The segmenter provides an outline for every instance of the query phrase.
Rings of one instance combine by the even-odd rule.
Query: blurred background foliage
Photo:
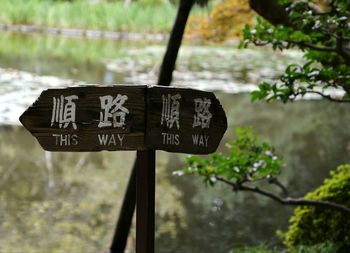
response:
[[[253,17],[256,15],[250,8],[247,0],[223,0],[214,5],[210,9],[208,14],[196,15],[191,16],[187,28],[187,36],[194,39],[202,42],[215,43],[223,42],[230,39],[236,39],[241,37],[243,25],[253,23]]]
[[[212,89],[214,78],[223,86],[217,93],[228,116],[229,129],[223,140],[223,144],[236,137],[233,129],[249,124],[261,137],[272,143],[291,169],[286,170],[282,177],[283,182],[298,196],[315,190],[328,175],[329,170],[349,161],[350,135],[345,125],[350,119],[347,105],[333,104],[321,100],[299,101],[286,105],[278,101],[273,104],[251,103],[249,95],[227,93],[225,84],[233,85],[229,92],[240,92],[248,90],[262,79],[277,79],[285,65],[291,61],[304,61],[295,50],[288,54],[268,50],[245,49],[239,50],[226,47],[199,47],[201,43],[215,44],[236,41],[244,24],[256,24],[254,14],[249,10],[248,1],[224,0],[209,2],[205,8],[194,7],[186,35],[189,40],[196,45],[183,48],[178,63],[177,76],[183,77],[182,82],[203,84],[203,88]],[[46,153],[38,145],[30,134],[16,126],[0,125],[0,252],[48,252],[101,253],[109,246],[134,157],[134,152],[68,153]],[[172,172],[184,166],[185,155],[158,152],[157,168],[156,217],[156,250],[163,253],[186,252],[196,253],[209,252],[245,252],[254,253],[286,252],[276,234],[276,230],[285,231],[294,209],[277,207],[272,201],[242,193],[233,194],[226,187],[204,188],[201,179],[189,177],[180,178],[172,176]],[[113,41],[63,38],[37,35],[23,35],[3,33],[0,40],[0,60],[2,68],[12,68],[75,79],[104,84],[132,82],[132,77],[148,74],[155,75],[158,62],[163,53],[164,41],[155,46],[147,42]],[[56,27],[151,33],[169,33],[176,14],[178,0],[114,0],[0,0],[0,23]],[[340,247],[329,242],[308,247],[298,245],[291,253],[335,253]],[[2,100],[16,83],[1,79],[0,93]],[[133,227],[128,243],[129,253],[134,251],[135,232]],[[21,76],[17,70],[11,69],[6,71]],[[225,147],[221,146],[218,152],[226,152]],[[30,92],[41,87],[30,86]],[[16,96],[8,100],[23,100]],[[21,85],[26,85],[25,80],[20,79]],[[17,95],[26,87],[16,90]],[[257,247],[246,247],[261,244]]]
[[[175,17],[177,6],[177,0],[141,0],[137,1],[127,0],[123,1],[119,0],[33,0],[2,0],[0,3],[0,23],[7,24],[22,24],[63,28],[73,28],[107,30],[116,31],[163,33],[170,32]],[[241,31],[244,24],[251,24],[253,21],[254,13],[250,10],[247,0],[224,0],[222,1],[210,1],[204,6],[195,5],[187,26],[186,35],[188,39],[203,43],[217,43],[232,39],[240,38],[242,33]]]

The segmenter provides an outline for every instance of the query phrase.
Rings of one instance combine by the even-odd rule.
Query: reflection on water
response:
[[[281,176],[282,180],[288,187],[293,196],[302,196],[308,191],[315,189],[328,174],[329,169],[334,168],[340,164],[349,162],[349,151],[350,135],[347,130],[341,127],[342,122],[349,122],[350,118],[346,105],[338,105],[323,101],[302,101],[285,105],[277,103],[269,104],[263,103],[251,104],[246,95],[235,95],[219,94],[229,119],[229,130],[223,141],[232,138],[233,129],[238,126],[251,125],[264,138],[270,141],[284,158],[286,165]],[[188,225],[184,228],[176,227],[180,232],[176,240],[171,238],[170,234],[159,235],[158,246],[159,252],[226,252],[235,245],[255,244],[265,242],[274,243],[278,241],[274,236],[277,229],[286,230],[287,221],[292,209],[248,193],[234,193],[229,188],[222,186],[211,188],[204,187],[200,179],[189,177],[174,177],[169,174],[168,178],[177,187],[182,190],[183,194],[181,201],[185,207]],[[169,162],[168,171],[175,170],[178,166],[173,157]],[[223,146],[220,150],[224,152],[225,148]],[[172,247],[166,247],[169,243]]]
[[[1,156],[0,171],[1,177],[0,188],[1,210],[0,208],[1,226],[0,251],[7,252],[97,252],[106,245],[111,235],[116,217],[122,198],[126,182],[133,159],[132,153],[125,152],[97,154],[78,153],[45,153],[27,131],[19,127],[2,127],[0,140],[1,144]]]
[[[164,45],[150,44],[143,44],[138,42],[89,40],[3,33],[0,37],[0,123],[13,124],[19,124],[18,117],[38,96],[46,88],[63,87],[85,83],[93,83],[107,85],[116,84],[139,84],[149,85],[156,84],[159,66],[165,49]],[[285,66],[293,61],[300,61],[301,54],[293,51],[281,54],[266,50],[241,50],[231,47],[215,47],[186,45],[181,48],[174,77],[173,85],[181,87],[188,87],[211,91],[222,91],[230,93],[239,93],[252,91],[260,81],[273,79],[284,70]]]
[[[90,40],[27,35],[3,33],[0,39],[0,67],[9,67],[42,75],[50,75],[83,81],[89,83],[109,84],[114,83],[155,84],[158,75],[158,71],[165,49],[163,44],[139,42]],[[286,65],[294,61],[302,61],[300,52],[292,51],[282,53],[269,50],[257,50],[247,49],[241,50],[231,46],[221,47],[184,45],[180,51],[176,70],[174,74],[174,84],[184,86],[189,86],[209,90],[221,90],[232,93],[251,91],[261,79],[269,80],[274,78],[285,69]]]
[[[48,158],[32,136],[20,127],[2,127],[0,132],[1,154],[0,173],[1,225],[0,229],[2,236],[0,240],[1,249],[26,250],[30,252],[52,248],[59,248],[76,252],[97,252],[108,245],[116,219],[134,156],[133,152],[69,153],[52,153]],[[233,193],[229,188],[218,185],[213,188],[206,188],[199,178],[172,176],[172,172],[183,166],[185,155],[158,152],[157,168],[156,241],[157,252],[226,252],[235,245],[257,244],[262,242],[277,243],[274,232],[278,229],[286,229],[287,221],[292,209],[248,193]],[[349,161],[350,134],[342,125],[350,120],[350,116],[345,105],[334,104],[323,101],[302,101],[285,105],[277,103],[268,104],[262,103],[251,104],[247,95],[234,95],[218,93],[227,114],[229,121],[229,129],[224,138],[223,143],[233,137],[233,129],[239,126],[252,125],[262,137],[272,142],[284,157],[287,165],[283,170],[282,179],[290,188],[294,195],[299,196],[313,189],[320,184],[330,169]],[[133,244],[134,235],[130,239],[130,248]],[[219,150],[225,152],[224,144]],[[24,244],[17,244],[20,239]]]
[[[108,248],[134,157],[134,152],[66,153],[45,153],[34,138],[22,128],[17,126],[0,126],[0,251],[9,252],[53,252],[96,253]],[[156,252],[187,253],[207,252],[216,253],[228,252],[233,246],[258,244],[266,242],[274,244],[280,241],[274,236],[277,229],[285,230],[292,209],[248,193],[235,193],[225,186],[218,185],[213,188],[205,187],[199,178],[173,176],[172,172],[183,166],[185,155],[157,152],[156,225]],[[342,163],[349,162],[350,133],[344,125],[350,120],[350,115],[346,105],[335,104],[325,101],[300,101],[284,105],[280,103],[251,103],[248,94],[228,94],[216,92],[227,114],[229,127],[222,144],[234,137],[234,128],[251,125],[263,139],[270,141],[285,159],[286,165],[281,176],[283,182],[288,185],[292,194],[299,197],[318,186],[331,169]],[[65,54],[56,51],[57,56],[52,55],[36,57],[32,55],[18,55],[12,58],[2,52],[0,59],[1,67],[11,67],[34,71],[30,60],[42,68],[40,73],[51,75],[57,73],[62,77],[100,83],[124,82],[130,75],[127,65],[120,64],[125,68],[126,76],[112,68],[121,58],[97,61],[97,56],[90,62],[86,58],[80,62],[73,57],[71,61],[59,59]],[[189,67],[179,66],[179,72],[200,72],[214,70],[212,76],[221,71],[231,73],[224,63],[221,67],[215,64],[205,63],[211,57],[183,54],[184,59],[193,61],[193,57],[200,57]],[[143,52],[150,67],[155,64],[146,57],[154,58],[154,47],[150,47],[146,50],[139,50],[131,46],[123,48],[128,52]],[[133,228],[128,244],[129,249],[133,252],[135,236]],[[245,76],[242,65],[234,70]],[[25,87],[27,82],[19,82],[17,90],[21,91],[20,83]],[[215,57],[211,61],[217,63],[218,54],[212,53]],[[149,76],[152,68],[147,67],[145,73]],[[218,151],[225,152],[225,146],[221,145]],[[227,59],[230,68],[236,67]],[[70,72],[73,64],[77,71]],[[137,69],[135,76],[143,71]],[[208,78],[207,87],[210,82],[210,72]],[[4,82],[0,87],[4,92]],[[44,87],[34,88],[34,92]],[[251,58],[256,57],[251,51]],[[5,84],[12,87],[11,82]],[[217,48],[216,53],[223,49]],[[197,48],[197,53],[203,49]]]

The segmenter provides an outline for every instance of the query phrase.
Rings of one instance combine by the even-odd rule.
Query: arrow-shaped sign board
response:
[[[171,88],[156,86],[126,86],[119,85],[106,87],[100,86],[88,86],[59,89],[49,89],[44,91],[33,105],[26,110],[20,118],[21,123],[36,137],[43,148],[49,151],[81,151],[122,150],[141,150],[152,149],[195,154],[207,154],[215,151],[227,127],[226,117],[221,105],[213,93],[189,89]]]
[[[21,115],[20,121],[38,140],[41,146],[47,151],[86,151],[117,150],[137,150],[137,211],[136,252],[154,252],[154,203],[155,181],[155,150],[164,150],[172,152],[178,152],[198,154],[206,154],[214,152],[217,148],[227,128],[227,120],[221,105],[213,93],[189,89],[170,88],[154,86],[96,86],[74,87],[62,89],[50,89],[43,91],[38,100]]]

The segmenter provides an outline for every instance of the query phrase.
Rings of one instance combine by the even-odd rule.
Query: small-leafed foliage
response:
[[[258,181],[277,176],[280,172],[280,168],[283,161],[274,154],[274,149],[266,142],[261,142],[250,128],[240,128],[236,130],[237,138],[227,143],[229,150],[228,155],[220,153],[214,153],[209,155],[209,159],[204,159],[197,156],[191,156],[187,157],[188,167],[182,171],[186,174],[196,174],[202,176],[206,184],[212,185],[217,181],[217,177],[221,177],[227,180],[230,180],[239,185],[249,182]]]
[[[288,22],[273,25],[261,18],[257,18],[257,23],[253,26],[247,25],[244,29],[244,40],[241,46],[246,47],[250,44],[261,46],[268,46],[276,50],[298,49],[304,52],[305,63],[297,63],[289,65],[285,71],[276,82],[262,82],[258,90],[252,93],[252,100],[264,99],[269,100],[279,99],[286,102],[308,94],[317,94],[332,101],[349,102],[350,90],[350,52],[349,48],[350,34],[349,26],[350,22],[350,2],[346,0],[324,1],[318,2],[318,6],[307,1],[280,0],[279,2],[286,11],[288,18]],[[339,91],[335,96],[331,93],[335,88]]]
[[[294,214],[290,220],[290,227],[285,236],[285,243],[290,248],[294,247],[297,245],[312,245],[327,241],[347,243],[350,249],[350,219],[349,215],[329,209],[318,208],[306,206],[296,208]],[[341,204],[350,208],[350,165],[343,165],[332,171],[329,179],[326,179],[322,185],[314,191],[309,193],[305,197],[305,199],[327,201]]]

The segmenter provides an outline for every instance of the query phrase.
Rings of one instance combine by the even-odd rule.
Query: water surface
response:
[[[73,252],[96,253],[108,248],[112,235],[134,157],[134,152],[66,153],[54,153],[44,152],[34,138],[15,121],[21,113],[44,89],[82,83],[110,84],[114,83],[151,84],[155,82],[165,45],[145,45],[141,43],[91,41],[4,34],[0,39],[0,113],[1,121],[0,134],[0,252]],[[288,62],[300,58],[300,54],[292,52],[286,54],[249,50],[241,51],[228,47],[209,47],[188,45],[182,49],[175,74],[175,84],[184,87],[194,87],[215,91],[227,114],[229,128],[218,151],[226,153],[225,142],[233,138],[235,128],[250,125],[265,140],[270,141],[284,158],[286,164],[280,178],[290,189],[294,196],[301,196],[319,185],[328,174],[329,170],[349,161],[350,145],[350,134],[344,126],[350,119],[347,105],[336,104],[320,100],[305,100],[287,104],[258,102],[252,104],[248,94],[242,92],[251,90],[263,79],[272,79],[280,73]],[[197,252],[223,253],[238,245],[279,244],[280,240],[275,235],[276,230],[285,230],[292,209],[248,193],[235,193],[229,188],[219,184],[212,188],[203,186],[201,178],[172,176],[172,172],[184,166],[185,154],[172,154],[159,151],[157,156],[156,221],[156,252],[198,253]],[[134,226],[127,245],[131,253],[134,249],[135,231]]]

